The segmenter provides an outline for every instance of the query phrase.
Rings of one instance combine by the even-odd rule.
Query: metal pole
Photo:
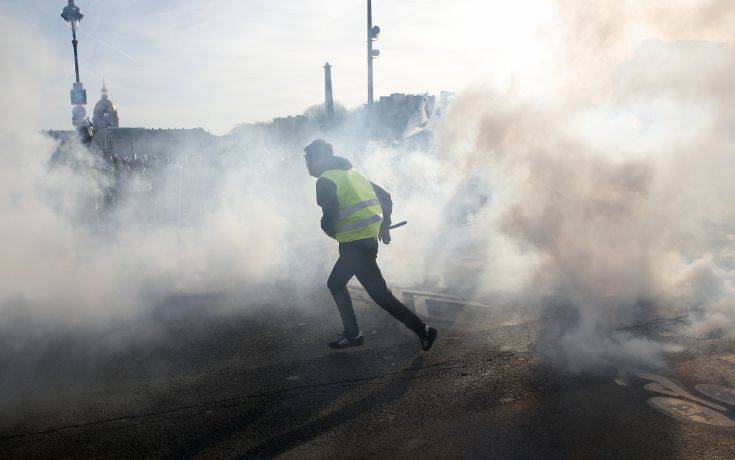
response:
[[[77,48],[78,42],[76,38],[76,25],[72,22],[73,41],[72,41],[74,52],[75,73],[76,79],[76,83],[80,83],[79,67],[78,62],[78,52]]]
[[[373,39],[372,34],[372,4],[371,0],[368,0],[367,5],[367,51],[368,73],[368,105],[373,105],[373,67],[372,44]]]
[[[61,17],[70,24],[72,31],[72,42],[74,54],[75,82],[70,93],[71,103],[74,107],[72,111],[72,121],[74,126],[78,128],[87,124],[88,120],[84,106],[87,104],[87,96],[80,79],[78,52],[78,41],[76,35],[77,28],[84,15],[80,12],[78,7],[74,4],[74,0],[68,0],[68,4],[62,11]]]

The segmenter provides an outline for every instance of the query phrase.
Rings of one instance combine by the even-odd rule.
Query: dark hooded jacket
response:
[[[328,179],[324,178],[318,178],[316,185],[316,192],[317,204],[322,208],[323,214],[321,221],[321,227],[325,233],[334,238],[336,225],[338,221],[339,209],[339,205],[336,185]],[[387,228],[391,225],[392,203],[390,194],[376,184],[371,182],[373,188],[380,203],[383,213],[383,218],[382,227]],[[334,156],[329,158],[326,170],[348,170],[352,169],[352,165],[350,161],[342,157]]]

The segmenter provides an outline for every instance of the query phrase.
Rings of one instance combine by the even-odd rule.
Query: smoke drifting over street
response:
[[[735,144],[732,134],[735,118],[733,8],[721,1],[690,9],[695,19],[684,24],[666,19],[686,3],[588,2],[560,1],[548,53],[556,58],[548,76],[528,88],[525,81],[500,88],[481,85],[460,91],[432,128],[435,137],[427,148],[366,142],[361,126],[350,124],[325,132],[315,129],[312,137],[324,137],[394,196],[396,220],[408,219],[409,227],[394,232],[394,242],[380,254],[388,278],[399,286],[444,292],[541,317],[558,332],[541,345],[575,366],[617,363],[660,365],[663,344],[617,330],[662,316],[686,316],[688,334],[735,333]],[[47,164],[56,146],[46,135],[33,132],[38,113],[32,103],[17,130],[0,134],[0,201],[2,256],[0,267],[0,335],[4,347],[26,353],[44,352],[46,332],[62,330],[69,334],[139,319],[172,296],[228,292],[224,310],[256,309],[320,292],[336,251],[319,231],[312,179],[307,176],[300,150],[295,145],[266,143],[255,135],[235,131],[210,152],[190,152],[218,160],[197,165],[203,181],[189,183],[185,196],[206,198],[204,207],[171,221],[141,218],[140,202],[123,205],[101,225],[85,211],[94,199],[94,183],[71,169]],[[120,331],[102,348],[120,346],[152,331]],[[18,90],[2,84],[3,100]],[[73,153],[83,161],[86,153],[79,145]],[[27,68],[29,81],[39,69]]]

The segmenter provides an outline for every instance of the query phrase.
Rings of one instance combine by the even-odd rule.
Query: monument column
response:
[[[331,70],[331,65],[327,62],[324,67],[325,75],[325,109],[327,121],[331,123],[333,121],[334,113],[334,104],[332,83]]]

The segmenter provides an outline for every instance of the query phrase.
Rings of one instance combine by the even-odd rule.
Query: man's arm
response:
[[[392,206],[392,200],[390,194],[381,187],[376,184],[371,182],[373,188],[380,203],[383,213],[383,219],[379,234],[379,239],[385,244],[389,244],[391,240],[389,229],[391,224]]]
[[[371,182],[373,188],[380,203],[382,209],[383,215],[383,221],[382,226],[386,228],[390,226],[391,222],[392,208],[392,200],[390,194],[381,187],[376,184]]]
[[[317,203],[322,209],[323,214],[321,220],[321,228],[330,237],[334,238],[339,215],[339,204],[337,196],[337,189],[335,184],[327,178],[319,178],[316,183],[316,195]]]

